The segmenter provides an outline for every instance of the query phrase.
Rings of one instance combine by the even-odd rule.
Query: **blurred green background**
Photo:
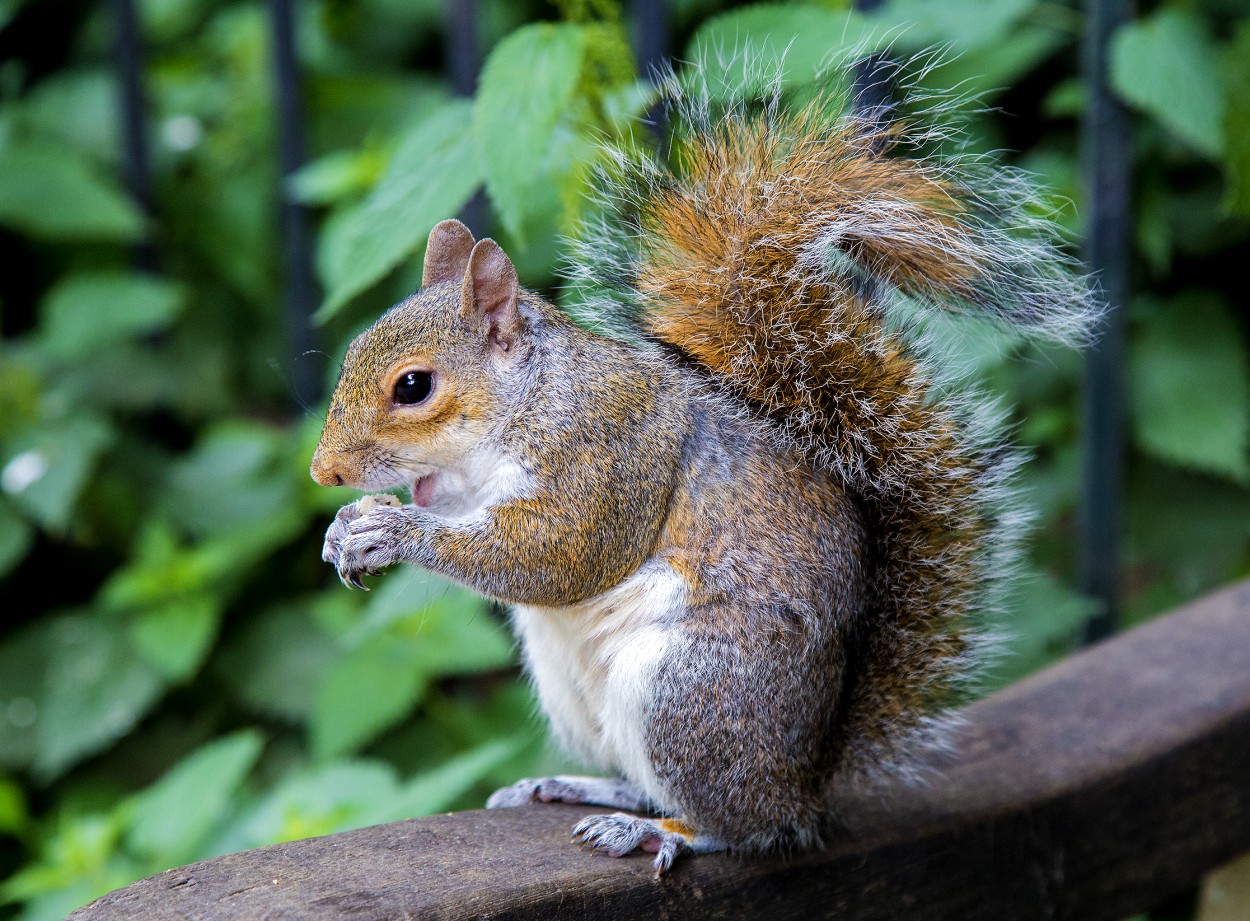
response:
[[[153,217],[144,217],[124,191],[109,3],[0,0],[0,909],[0,916],[50,920],[118,885],[207,855],[482,802],[490,788],[563,764],[549,749],[501,616],[464,591],[409,568],[391,573],[368,594],[346,591],[318,557],[323,530],[348,493],[316,487],[306,474],[322,407],[297,408],[291,382],[311,360],[328,385],[349,336],[418,285],[421,248],[432,223],[458,213],[479,189],[488,230],[505,244],[527,285],[557,296],[562,239],[585,214],[584,169],[651,99],[631,51],[630,21],[612,0],[479,3],[483,67],[474,99],[453,99],[446,76],[443,0],[309,0],[296,5],[310,160],[288,190],[311,209],[322,293],[316,334],[324,356],[293,357],[285,326],[272,70],[266,8],[259,1],[143,0],[140,5],[155,187]],[[1127,620],[1141,620],[1250,571],[1250,369],[1245,348],[1250,217],[1250,4],[1240,0],[1146,3],[1112,44],[1112,82],[1135,116],[1132,296],[1128,309],[1130,422],[1124,595]],[[687,59],[702,48],[788,49],[789,78],[800,84],[831,50],[885,34],[900,55],[935,46],[948,50],[924,84],[972,96],[966,142],[1041,174],[1073,244],[1081,236],[1078,126],[1087,91],[1078,74],[1082,14],[1072,4],[1031,0],[895,0],[867,18],[835,2],[768,6],[674,0],[671,47]],[[1040,523],[1004,629],[1008,645],[986,686],[1009,682],[1072,649],[1092,606],[1073,592],[1081,357],[965,330],[966,361],[1013,407],[1019,439],[1037,453],[1025,477]],[[139,241],[154,245],[156,272],[131,268]]]

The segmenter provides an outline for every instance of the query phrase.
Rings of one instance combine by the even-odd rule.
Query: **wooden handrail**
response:
[[[848,831],[821,853],[759,859],[707,855],[680,861],[662,881],[653,880],[648,858],[610,859],[569,845],[569,828],[588,808],[551,805],[428,817],[262,848],[174,869],[113,892],[70,916],[71,921],[114,919],[394,919],[403,918],[582,919],[701,918],[836,919],[840,921],[1074,919],[1115,921],[1148,907],[1240,852],[1250,850],[1250,582],[1245,582],[1087,650],[966,708],[967,727],[954,762],[925,789],[862,797],[847,808]]]

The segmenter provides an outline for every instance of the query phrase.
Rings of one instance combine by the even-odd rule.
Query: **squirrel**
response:
[[[997,605],[1027,518],[1011,484],[1021,455],[1005,441],[1001,409],[966,383],[931,321],[941,312],[985,318],[1024,335],[1081,345],[1099,314],[1089,286],[1038,209],[1030,179],[982,157],[929,151],[934,130],[896,110],[859,112],[844,93],[825,91],[794,105],[777,84],[746,100],[671,78],[664,83],[673,140],[662,153],[635,143],[608,150],[592,181],[599,213],[576,242],[571,277],[602,329],[594,332],[520,284],[502,247],[449,219],[430,232],[421,287],[350,343],[310,470],[317,483],[371,490],[411,487],[411,504],[343,507],[327,532],[323,555],[349,587],[399,561],[419,565],[510,606],[526,669],[559,741],[612,776],[528,778],[493,794],[488,808],[552,801],[609,807],[574,826],[574,840],[613,856],[650,851],[657,877],[681,854],[814,849],[836,825],[838,792],[888,777],[923,778],[952,736],[952,707],[983,642],[976,624]]]

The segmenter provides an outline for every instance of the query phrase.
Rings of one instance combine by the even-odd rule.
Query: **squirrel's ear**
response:
[[[462,286],[462,313],[471,324],[479,326],[502,351],[509,350],[520,334],[522,324],[517,302],[519,290],[515,267],[499,245],[490,238],[480,241],[472,248]]]
[[[437,224],[430,233],[424,257],[422,287],[442,282],[461,280],[464,275],[474,243],[474,239],[469,229],[458,220],[448,219]]]

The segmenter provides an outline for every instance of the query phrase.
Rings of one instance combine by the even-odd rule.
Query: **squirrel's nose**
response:
[[[312,479],[321,485],[328,486],[341,486],[345,482],[343,477],[333,464],[326,461],[319,449],[314,455],[310,467],[310,472]]]

